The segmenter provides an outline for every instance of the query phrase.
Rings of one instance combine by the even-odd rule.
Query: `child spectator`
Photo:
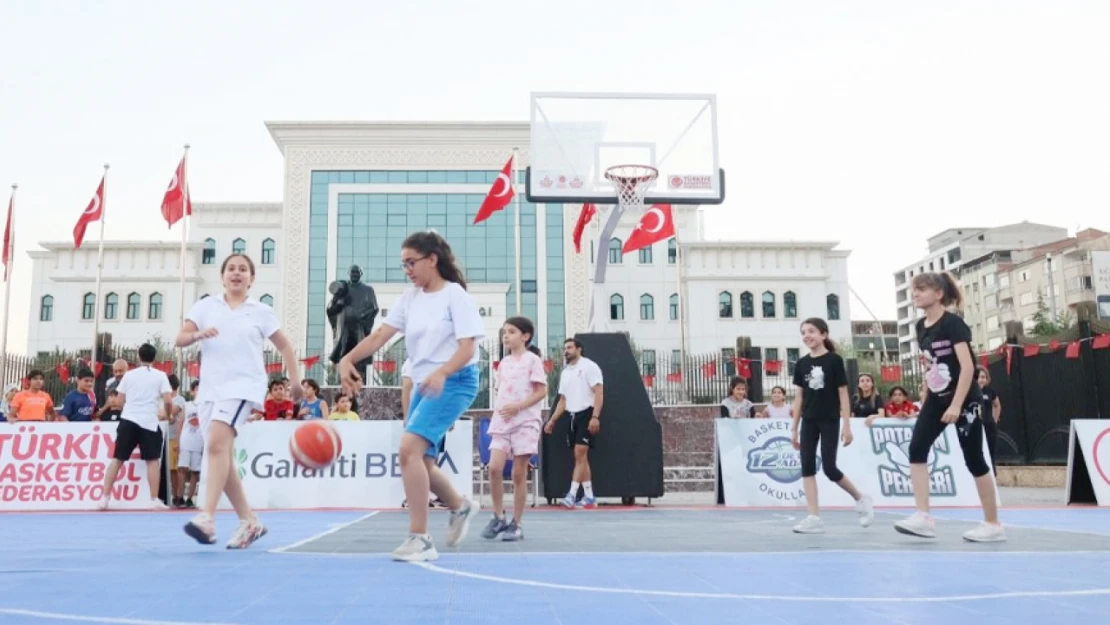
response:
[[[120,421],[121,411],[119,404],[118,391],[114,388],[107,392],[107,400],[104,406],[99,409],[94,418],[97,421]]]
[[[336,410],[330,413],[328,419],[335,421],[360,421],[359,415],[351,410],[352,404],[350,396],[344,391],[337,395],[335,400],[336,404]]]
[[[96,410],[96,401],[93,391],[94,379],[93,374],[90,370],[82,368],[77,375],[77,385],[75,389],[70,391],[64,398],[59,420],[74,422],[86,422],[91,421]]]
[[[264,404],[264,412],[254,412],[251,420],[264,420],[268,421],[281,420],[294,420],[295,408],[294,402],[286,397],[287,384],[276,378],[269,383],[269,395]]]
[[[11,409],[7,415],[8,421],[52,421],[56,420],[55,408],[51,396],[42,390],[44,383],[44,373],[40,370],[32,370],[29,374],[29,389],[17,393],[11,402]]]
[[[746,398],[747,392],[747,386],[746,381],[742,378],[737,376],[732,378],[730,385],[730,392],[728,396],[722,400],[720,411],[721,418],[748,418],[753,416],[754,404]]]

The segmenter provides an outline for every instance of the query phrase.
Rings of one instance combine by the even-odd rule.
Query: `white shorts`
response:
[[[200,421],[200,429],[206,448],[212,421],[220,421],[230,426],[236,432],[248,422],[252,411],[262,409],[261,405],[247,400],[233,399],[213,402],[205,402],[199,407],[198,414]]]
[[[179,451],[178,468],[184,468],[194,472],[200,472],[202,469],[203,451],[183,451]]]

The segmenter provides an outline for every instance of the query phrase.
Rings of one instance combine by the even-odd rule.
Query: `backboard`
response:
[[[708,94],[540,93],[532,93],[529,162],[526,178],[526,196],[531,203],[617,203],[617,191],[605,176],[606,168],[618,165],[648,165],[658,168],[659,176],[646,193],[644,203],[695,204],[720,204],[724,198],[724,172],[719,167],[717,133],[716,97]]]

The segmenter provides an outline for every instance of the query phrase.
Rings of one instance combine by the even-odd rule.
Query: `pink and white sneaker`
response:
[[[216,543],[216,534],[213,517],[203,512],[197,515],[184,526],[185,533],[196,540],[200,544],[208,545]]]
[[[240,521],[239,525],[231,540],[227,543],[226,548],[230,550],[246,549],[254,542],[261,538],[267,533],[267,529],[256,519],[249,521]]]

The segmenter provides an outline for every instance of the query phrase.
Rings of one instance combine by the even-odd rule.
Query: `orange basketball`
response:
[[[342,451],[342,445],[340,437],[335,427],[329,421],[315,420],[304,423],[295,430],[290,440],[289,446],[291,456],[295,463],[305,468],[312,469],[320,469],[329,466],[338,458]]]

